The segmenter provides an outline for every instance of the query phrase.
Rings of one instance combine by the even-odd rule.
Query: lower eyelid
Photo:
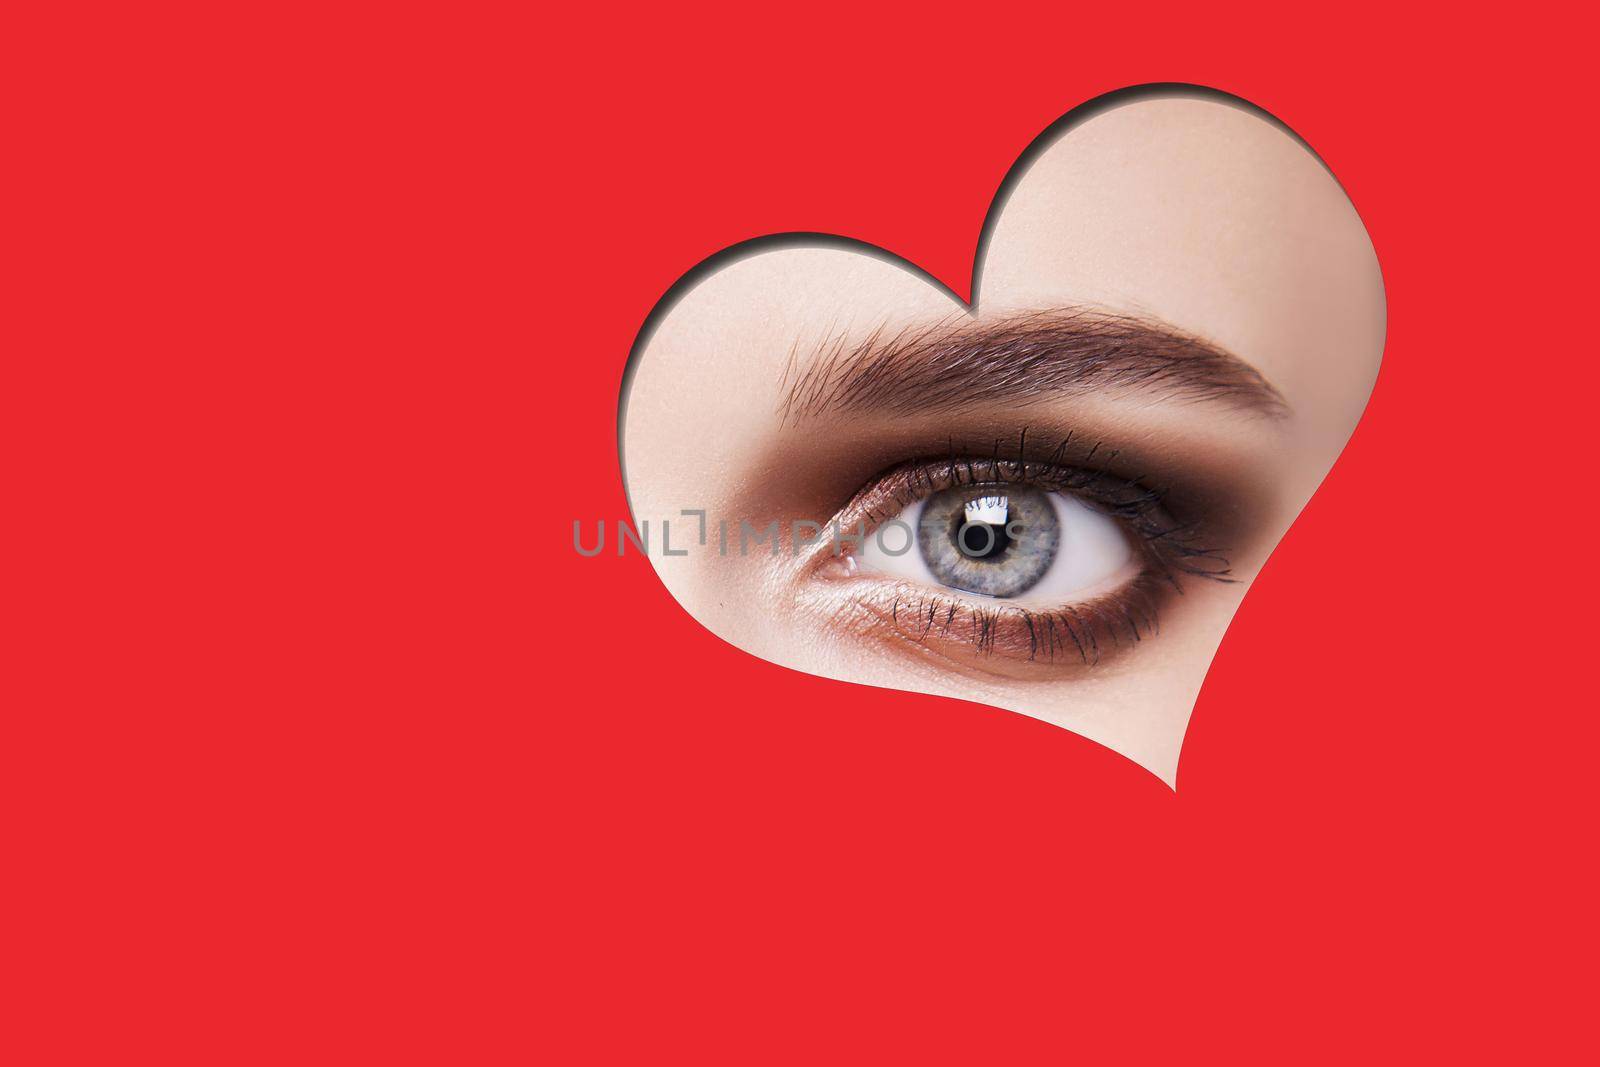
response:
[[[941,655],[966,667],[1087,668],[1109,663],[1159,631],[1158,612],[1164,598],[1177,590],[1161,578],[1142,571],[1114,592],[1076,604],[1051,608],[997,600],[985,603],[908,583],[871,580],[855,582],[843,618],[858,634]]]
[[[817,571],[818,578],[830,582],[851,581],[859,588],[866,583],[877,583],[945,596],[963,606],[970,604],[977,608],[996,610],[1004,608],[1019,609],[1038,615],[1069,608],[1080,609],[1086,605],[1104,600],[1135,584],[1152,571],[1152,563],[1145,554],[1136,550],[1123,567],[1105,580],[1080,591],[1066,602],[1041,597],[1034,593],[1010,597],[988,597],[959,588],[939,584],[934,578],[920,583],[900,574],[890,574],[861,567],[855,555],[848,552],[828,558]]]

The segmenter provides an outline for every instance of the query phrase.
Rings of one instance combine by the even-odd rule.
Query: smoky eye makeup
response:
[[[1164,620],[1201,590],[1231,585],[1268,524],[1262,521],[1290,409],[1272,384],[1237,356],[1167,325],[1096,309],[1060,308],[986,318],[966,317],[869,333],[853,345],[837,339],[803,358],[797,345],[779,380],[771,434],[741,467],[730,501],[740,514],[789,529],[798,519],[828,534],[790,547],[794,565],[762,565],[767,594],[781,589],[800,612],[794,619],[847,640],[892,649],[963,670],[1045,678],[1120,662],[1159,637]]]
[[[1027,677],[1105,666],[1159,636],[1163,614],[1197,585],[1233,583],[1232,544],[1239,538],[1241,510],[1231,494],[1202,478],[1205,489],[1138,471],[1139,463],[1110,441],[1068,431],[1055,437],[1025,428],[1012,437],[946,442],[941,454],[911,457],[869,476],[827,524],[830,534],[806,558],[801,580],[815,584],[817,598],[830,602],[828,621],[853,636],[916,655],[941,659],[958,668]]]

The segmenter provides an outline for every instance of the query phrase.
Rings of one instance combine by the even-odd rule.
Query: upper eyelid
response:
[[[1090,466],[1097,458],[1102,464],[1111,462],[1122,453],[1097,441],[1085,445],[1070,432],[1049,452],[1030,455],[1028,431],[1025,427],[1013,444],[996,439],[988,457],[959,450],[952,443],[949,455],[904,461],[870,479],[840,513],[886,522],[887,516],[874,516],[858,507],[864,499],[893,485],[900,491],[894,495],[900,508],[912,503],[911,492],[920,484],[924,496],[958,484],[1010,483],[1040,481],[1065,482],[1064,476],[1080,474],[1087,478],[1105,478],[1131,487],[1139,484],[1140,478],[1124,478]],[[1088,488],[1082,482],[1075,487],[1060,484],[1047,487],[1071,491]],[[1068,453],[1075,441],[1080,452]],[[933,484],[936,473],[941,484]]]

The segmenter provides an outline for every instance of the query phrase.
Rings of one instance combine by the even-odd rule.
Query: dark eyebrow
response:
[[[1254,367],[1213,344],[1156,321],[1097,309],[1063,308],[978,321],[964,316],[889,332],[882,327],[854,345],[841,337],[823,345],[802,367],[795,351],[783,376],[779,413],[784,422],[796,422],[828,413],[873,412],[900,414],[956,412],[993,404],[1018,405],[1105,389],[1132,389],[1172,401],[1216,403],[1271,417],[1285,416],[1289,408],[1281,395]]]

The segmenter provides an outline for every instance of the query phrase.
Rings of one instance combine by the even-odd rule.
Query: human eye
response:
[[[1165,600],[1182,593],[1186,579],[1230,581],[1227,557],[1208,539],[1204,524],[1178,518],[1166,492],[1145,478],[1112,470],[1118,453],[1093,443],[1069,463],[1070,437],[1048,458],[1033,458],[1024,434],[1007,459],[998,441],[986,459],[965,456],[905,462],[871,480],[834,521],[857,536],[833,539],[836,550],[818,572],[850,592],[854,622],[861,631],[991,666],[1000,661],[1049,666],[1094,666],[1154,635]]]
[[[1028,599],[1048,603],[1085,599],[1097,588],[1117,582],[1133,561],[1132,545],[1114,520],[1072,495],[1023,484],[980,483],[943,490],[908,506],[865,541],[857,559],[862,572],[886,574],[998,600]],[[894,546],[891,531],[905,534],[899,546]]]

